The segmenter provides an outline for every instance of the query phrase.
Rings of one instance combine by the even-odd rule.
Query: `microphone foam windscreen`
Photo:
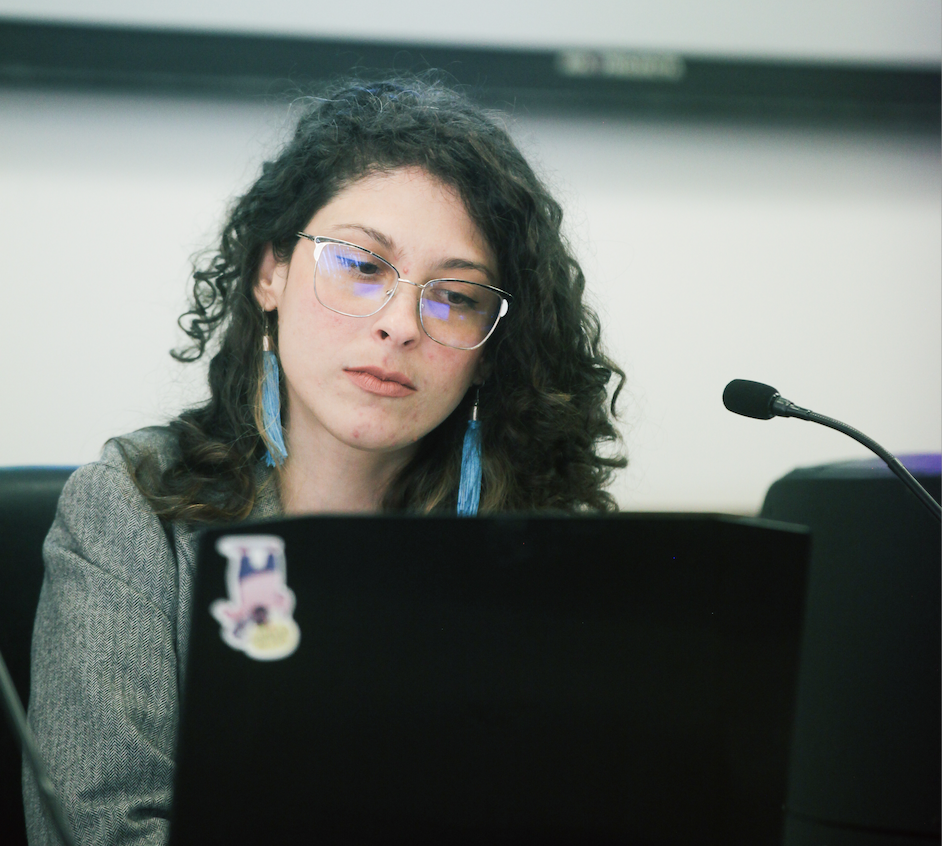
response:
[[[723,400],[725,407],[730,411],[745,416],[757,419],[771,419],[774,415],[771,406],[773,400],[779,395],[777,390],[771,386],[756,382],[736,379],[730,382],[726,387],[723,394]]]

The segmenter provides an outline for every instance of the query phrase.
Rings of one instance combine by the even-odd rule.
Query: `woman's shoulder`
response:
[[[143,459],[154,463],[160,472],[171,463],[176,452],[175,440],[169,427],[150,427],[110,439],[103,447],[99,458],[95,461],[79,466],[67,481],[60,497],[58,512],[81,510],[86,521],[95,511],[100,512],[102,519],[111,522],[117,514],[135,510],[144,513],[149,510],[146,501],[135,482],[135,469]]]
[[[156,462],[160,471],[166,469],[178,455],[178,444],[176,436],[169,426],[152,426],[112,438],[104,445],[98,463],[104,466],[126,471],[143,458]]]
[[[175,599],[172,595],[182,546],[187,546],[188,539],[180,537],[175,528],[164,524],[134,482],[133,457],[147,453],[163,463],[169,461],[173,451],[173,442],[169,430],[156,428],[142,430],[108,441],[99,460],[79,467],[67,482],[60,497],[55,520],[45,541],[44,552],[47,574],[65,576],[79,572],[94,572],[124,586],[156,606],[167,616],[173,615]]]
[[[169,427],[151,427],[113,438],[105,444],[98,460],[79,467],[68,480],[60,498],[57,517],[61,518],[70,514],[80,514],[85,527],[92,527],[96,521],[116,528],[122,525],[130,531],[132,524],[151,523],[155,526],[160,524],[134,480],[135,468],[143,458],[153,461],[162,469],[172,461],[176,448],[174,439]]]
[[[67,482],[60,499],[58,516],[81,515],[82,524],[91,525],[100,522],[108,526],[109,532],[132,531],[146,525],[151,533],[155,528],[188,546],[199,525],[161,512],[163,495],[161,479],[167,471],[185,476],[188,463],[182,459],[177,430],[172,426],[153,426],[112,438],[104,445],[99,460],[79,467]],[[255,470],[257,493],[249,519],[256,520],[280,516],[281,512],[276,485],[272,484],[272,472],[259,461]],[[213,497],[217,491],[210,485],[205,485],[202,493]]]
[[[171,463],[176,452],[176,443],[170,428],[154,426],[109,439],[103,447],[97,460],[81,465],[72,473],[65,485],[60,502],[67,501],[82,493],[92,497],[106,488],[136,489],[133,480],[133,469],[144,457],[157,462],[161,470]]]

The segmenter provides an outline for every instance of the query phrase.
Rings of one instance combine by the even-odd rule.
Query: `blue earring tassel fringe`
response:
[[[283,464],[287,456],[287,452],[283,436],[280,407],[279,371],[277,359],[275,353],[271,351],[264,351],[263,356],[264,375],[262,389],[262,419],[264,427],[264,438],[268,447],[265,456],[267,466],[274,467]]]
[[[481,465],[481,436],[479,420],[470,420],[467,425],[463,443],[461,471],[458,496],[457,512],[458,516],[475,516],[478,510],[480,495],[482,470]]]

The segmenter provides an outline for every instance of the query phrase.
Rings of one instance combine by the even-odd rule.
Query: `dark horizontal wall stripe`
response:
[[[523,50],[392,43],[43,23],[0,18],[0,84],[211,92],[241,97],[276,96],[355,69],[405,71],[439,67],[486,102],[495,105],[621,109],[687,114],[804,115],[813,119],[853,118],[880,122],[904,120],[933,128],[940,122],[942,95],[940,67],[895,68],[861,65],[721,59],[674,54],[609,50]]]

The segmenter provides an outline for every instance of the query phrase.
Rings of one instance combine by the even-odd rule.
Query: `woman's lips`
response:
[[[366,367],[362,368],[349,368],[344,371],[355,385],[370,393],[387,397],[406,397],[416,392],[415,387],[404,374],[388,371],[374,367]]]

